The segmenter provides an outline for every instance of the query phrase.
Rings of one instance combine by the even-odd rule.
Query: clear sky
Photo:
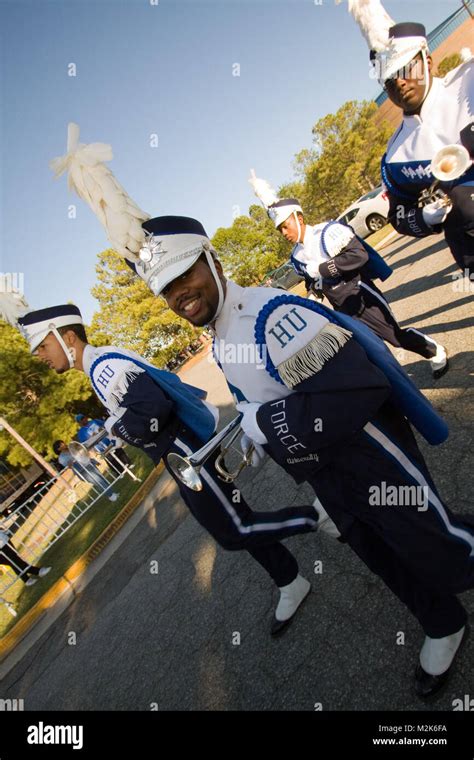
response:
[[[76,121],[81,127],[81,142],[111,143],[115,155],[110,167],[132,198],[150,215],[179,214],[198,217],[211,237],[218,226],[230,226],[237,207],[244,214],[254,199],[247,181],[250,167],[277,186],[293,178],[292,164],[295,153],[311,144],[311,128],[318,118],[334,111],[348,99],[372,98],[380,92],[368,73],[368,49],[344,2],[338,6],[331,0],[232,0],[0,0],[1,57],[0,272],[24,272],[25,295],[32,309],[73,300],[89,322],[96,304],[89,292],[95,281],[96,254],[108,246],[103,228],[85,203],[68,192],[65,176],[55,181],[47,163],[51,158],[65,153],[68,121]],[[414,20],[423,22],[429,32],[460,5],[460,0],[384,0],[385,7],[396,21]],[[68,219],[67,206],[77,204],[77,219]],[[158,134],[158,148],[150,147],[150,134]],[[68,64],[76,65],[76,77],[68,76]],[[233,76],[234,64],[240,64],[240,76]]]

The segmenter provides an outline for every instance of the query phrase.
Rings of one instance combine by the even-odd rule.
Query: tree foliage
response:
[[[0,412],[25,440],[47,459],[53,458],[52,443],[61,437],[68,441],[76,435],[77,427],[74,418],[81,404],[87,404],[93,393],[88,380],[81,372],[73,371],[58,375],[30,354],[29,347],[19,332],[8,324],[0,321]],[[26,450],[4,430],[0,432],[0,457],[14,466],[27,466],[32,460]]]
[[[374,119],[377,108],[376,103],[348,101],[334,114],[329,114],[319,120],[312,129],[313,139],[313,148],[301,151],[296,155],[294,167],[302,185],[300,200],[305,211],[313,224],[337,217],[349,205],[362,195],[380,184],[380,161],[392,132],[391,126],[387,123],[377,124]]]
[[[266,273],[275,268],[288,258],[288,251],[286,242],[277,231],[262,207],[258,205],[251,205],[248,216],[240,216],[235,219],[232,226],[228,228],[219,228],[213,237],[212,242],[217,251],[227,276],[242,286],[248,286],[258,284],[263,280]]]

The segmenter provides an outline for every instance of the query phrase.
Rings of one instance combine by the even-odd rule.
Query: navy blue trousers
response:
[[[463,518],[452,513],[443,503],[436,489],[409,425],[399,414],[391,414],[389,404],[375,418],[342,447],[339,456],[309,479],[324,507],[342,532],[342,537],[370,569],[379,576],[416,617],[428,636],[439,638],[458,631],[466,622],[467,614],[456,595],[474,587],[474,515]],[[413,486],[423,490],[423,501],[418,503],[391,505],[370,503],[375,485],[385,495],[391,485],[399,489]]]
[[[253,512],[234,483],[228,484],[218,478],[214,465],[217,453],[210,457],[199,472],[203,483],[203,490],[198,492],[189,489],[176,478],[167,463],[166,456],[173,451],[187,457],[203,445],[189,429],[181,431],[164,457],[165,466],[176,482],[185,503],[195,518],[216,541],[222,547],[227,550],[246,550],[268,573],[279,587],[284,586],[292,582],[298,574],[298,564],[293,555],[280,541],[296,534],[314,531],[317,526],[317,515],[313,506],[302,506],[290,507],[271,512]]]

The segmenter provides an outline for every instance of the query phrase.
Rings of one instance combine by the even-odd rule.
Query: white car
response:
[[[380,229],[387,224],[388,220],[389,203],[387,195],[381,185],[360,198],[350,206],[338,217],[338,221],[350,225],[359,237],[364,238]]]

